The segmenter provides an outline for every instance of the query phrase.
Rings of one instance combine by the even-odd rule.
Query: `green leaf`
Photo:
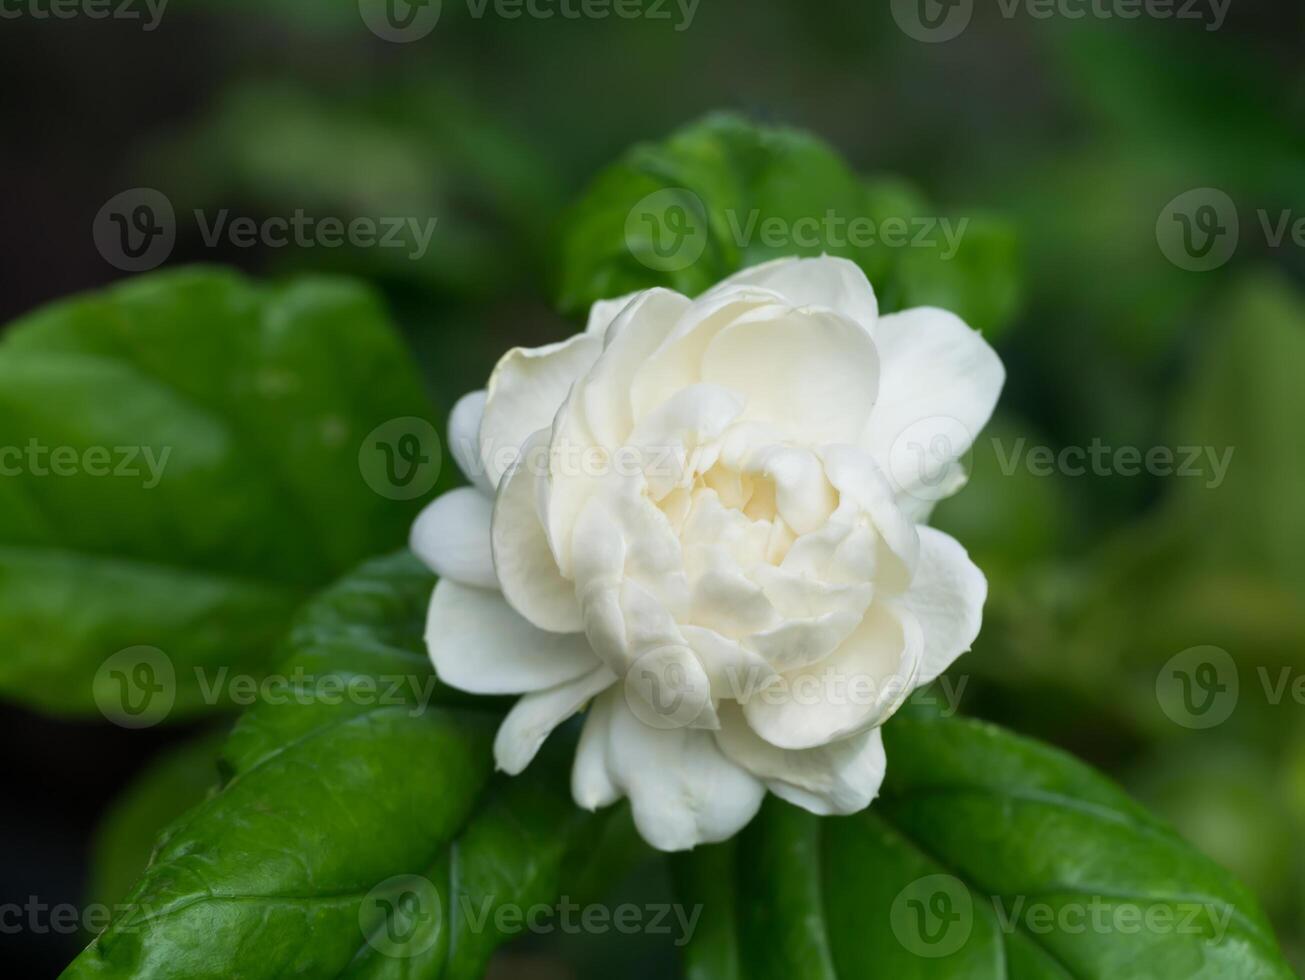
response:
[[[976,721],[898,717],[885,727],[889,767],[882,795],[868,810],[849,817],[821,819],[772,798],[735,843],[695,852],[687,860],[705,863],[684,900],[708,903],[687,964],[739,961],[735,975],[761,980],[772,977],[847,978],[1019,977],[1286,978],[1292,976],[1250,892],[1105,779],[1061,752]],[[728,887],[706,876],[734,879],[736,898]]]
[[[125,898],[148,865],[155,841],[164,827],[202,801],[218,782],[218,758],[225,732],[207,734],[183,743],[154,759],[122,793],[101,821],[92,846],[91,880],[87,890],[88,901],[111,908]]]
[[[157,647],[175,677],[171,718],[213,709],[196,672],[211,682],[218,667],[261,673],[293,612],[306,597],[371,554],[399,546],[440,465],[429,406],[408,356],[371,292],[346,280],[307,277],[284,285],[257,285],[234,273],[198,267],[139,278],[115,288],[48,306],[11,325],[0,342],[0,642],[0,691],[57,713],[91,712],[119,693],[111,677],[96,675],[106,658],[127,647]],[[397,439],[394,425],[422,434],[430,462],[412,471],[407,487],[387,482],[377,438]]]
[[[559,307],[570,315],[584,312],[594,301],[660,285],[693,296],[742,268],[782,256],[832,254],[858,262],[874,285],[884,313],[914,305],[945,305],[985,331],[997,331],[1014,315],[1019,294],[1014,236],[1005,224],[986,216],[942,220],[942,216],[901,181],[881,179],[864,183],[828,145],[800,130],[756,126],[730,115],[713,115],[659,143],[638,145],[595,180],[566,218],[562,232]]]
[[[676,895],[683,906],[702,909],[694,939],[684,949],[684,973],[686,980],[739,980],[741,973],[738,925],[734,911],[737,902],[738,889],[734,879],[735,842],[729,842],[672,855],[670,861]]]
[[[493,948],[507,937],[495,922],[498,907],[524,908],[554,899],[568,854],[601,835],[603,820],[574,807],[559,761],[569,757],[570,747],[556,744],[520,778],[493,780],[490,744],[499,713],[457,706],[458,696],[437,685],[419,639],[433,579],[406,553],[368,564],[310,605],[293,630],[280,674],[295,681],[294,697],[267,697],[241,716],[222,752],[220,789],[166,829],[126,909],[65,972],[65,977],[189,978],[479,976]],[[480,698],[478,708],[497,707],[497,699]]]

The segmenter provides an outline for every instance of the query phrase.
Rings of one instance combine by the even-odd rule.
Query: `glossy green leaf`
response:
[[[168,718],[213,709],[198,675],[212,687],[217,669],[263,671],[293,612],[306,597],[371,554],[399,546],[439,468],[436,431],[429,423],[430,408],[410,359],[371,292],[343,279],[305,278],[282,285],[258,285],[233,272],[196,268],[148,276],[39,310],[8,327],[0,343],[0,560],[0,692],[56,712],[93,712],[117,693],[111,677],[96,674],[108,657],[126,648],[157,647],[176,678]],[[409,429],[425,438],[413,468],[398,459],[390,481],[381,440],[396,446]]]
[[[737,883],[734,899],[720,883],[688,893],[709,904],[697,937],[688,965],[737,958],[748,980],[771,978],[1101,978],[1290,978],[1266,919],[1247,890],[1100,775],[1061,752],[976,721],[897,717],[885,727],[889,766],[881,797],[867,810],[851,817],[822,819],[772,799],[733,845],[706,849],[690,858]]]
[[[734,116],[715,115],[676,133],[662,143],[638,145],[596,179],[569,214],[562,230],[559,304],[565,313],[580,314],[596,301],[659,285],[693,296],[743,267],[785,256],[831,254],[854,260],[863,268],[880,297],[883,313],[915,305],[945,305],[985,331],[998,331],[1013,316],[1019,296],[1015,244],[1010,228],[987,216],[945,217],[899,180],[862,181],[826,143],[800,130],[756,126]]]
[[[524,924],[497,912],[555,900],[564,861],[581,840],[591,843],[611,813],[598,818],[573,806],[563,765],[571,749],[560,743],[517,779],[493,779],[490,745],[498,716],[496,699],[479,699],[474,709],[435,682],[419,637],[433,579],[407,554],[372,562],[313,602],[295,627],[279,674],[294,681],[291,697],[279,689],[243,714],[222,751],[220,789],[164,831],[147,870],[128,898],[129,905],[64,974],[68,978],[393,977],[478,977],[493,949]]]

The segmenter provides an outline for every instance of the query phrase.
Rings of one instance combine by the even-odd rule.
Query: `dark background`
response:
[[[572,328],[550,311],[555,257],[549,237],[566,202],[622,150],[721,108],[813,130],[865,174],[896,174],[921,189],[947,214],[1004,214],[1020,234],[1024,286],[1019,317],[995,339],[1012,377],[997,425],[1062,447],[1097,437],[1148,447],[1163,437],[1211,349],[1238,328],[1235,297],[1265,281],[1299,301],[1302,249],[1271,246],[1257,230],[1256,209],[1305,209],[1305,15],[1298,3],[1233,0],[1219,31],[1199,21],[1007,16],[983,2],[960,38],[929,45],[905,37],[884,5],[857,0],[703,0],[686,31],[669,22],[476,18],[450,0],[430,37],[402,46],[372,36],[352,2],[172,0],[154,32],[124,20],[0,19],[0,195],[0,324],[46,302],[123,277],[94,248],[91,221],[110,196],[139,185],[161,188],[183,214],[195,206],[263,217],[293,212],[438,215],[432,252],[417,264],[355,254],[208,247],[185,221],[169,263],[222,262],[267,275],[301,267],[343,268],[379,283],[421,357],[441,409],[478,383],[507,346],[554,339]],[[1196,737],[1119,707],[1135,697],[1073,659],[1136,666],[1143,691],[1157,664],[1195,641],[1225,645],[1247,663],[1304,665],[1300,566],[1266,563],[1246,570],[1246,596],[1288,595],[1286,603],[1228,603],[1225,620],[1187,583],[1175,598],[1169,572],[1137,572],[1138,556],[1175,495],[1160,479],[1045,480],[1002,508],[1003,491],[976,495],[975,511],[939,515],[952,527],[980,526],[994,595],[966,709],[1063,744],[1118,777],[1256,889],[1294,956],[1305,933],[1305,887],[1298,844],[1305,825],[1305,760],[1297,704]],[[82,903],[96,823],[146,760],[208,725],[129,732],[102,721],[48,719],[5,704],[0,710],[6,805],[0,813],[0,902]],[[1164,203],[1192,187],[1222,188],[1239,206],[1243,238],[1231,263],[1207,275],[1175,268],[1160,254],[1154,228]],[[10,976],[54,976],[86,937],[28,930],[0,936]],[[1142,631],[1131,615],[1176,601],[1181,629]],[[1195,524],[1171,560],[1187,569],[1212,563]],[[1113,571],[1067,614],[1060,594],[1105,565]],[[1268,505],[1249,496],[1226,505],[1236,512]],[[1278,409],[1305,423],[1301,400]],[[1277,447],[1284,458],[1302,453],[1301,441]],[[1196,629],[1184,599],[1207,614]]]

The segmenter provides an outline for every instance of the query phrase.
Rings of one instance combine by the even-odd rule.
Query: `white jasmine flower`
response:
[[[482,390],[461,399],[450,420],[451,451],[473,485],[441,496],[414,524],[411,547],[441,576],[430,605],[426,643],[440,679],[475,694],[522,694],[500,728],[494,750],[501,770],[523,771],[553,728],[588,706],[571,778],[576,803],[592,809],[628,796],[640,833],[657,849],[675,850],[729,838],[753,817],[766,790],[818,814],[852,813],[871,803],[887,766],[879,728],[915,687],[929,682],[970,646],[979,629],[987,582],[954,539],[922,524],[932,501],[958,488],[956,461],[991,415],[1005,375],[1000,361],[983,339],[951,313],[924,307],[880,318],[872,288],[854,263],[826,257],[772,262],[735,275],[696,300],[660,288],[594,305],[586,331],[558,344],[507,352]]]

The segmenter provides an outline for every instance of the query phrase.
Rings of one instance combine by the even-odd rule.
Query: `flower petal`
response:
[[[741,316],[766,307],[778,314],[785,310],[782,298],[773,293],[755,289],[739,289],[720,294],[702,297],[686,308],[659,347],[638,370],[633,382],[631,396],[636,421],[641,420],[682,389],[701,381],[701,365],[707,346],[718,333]]]
[[[439,679],[454,688],[478,694],[523,693],[551,688],[587,674],[600,665],[583,634],[557,634],[539,630],[513,610],[498,592],[466,586],[449,579],[442,579],[436,584],[429,609],[426,628],[427,647]]]
[[[987,593],[987,581],[961,545],[947,534],[926,526],[919,528],[921,544],[920,562],[909,589],[902,595],[892,597],[891,604],[896,608],[907,610],[919,623],[923,633],[923,654],[917,686],[931,682],[964,652],[968,651],[980,631],[983,607]]]
[[[771,445],[751,454],[742,466],[745,472],[761,476],[773,483],[775,510],[796,535],[800,535],[814,531],[826,523],[837,504],[835,492],[825,475],[819,459],[811,449],[782,445]]]
[[[849,523],[859,514],[866,514],[897,563],[897,568],[880,567],[878,571],[882,582],[901,588],[907,582],[918,561],[919,549],[918,533],[915,523],[895,499],[892,485],[868,453],[850,445],[831,445],[822,448],[826,475],[840,495],[840,505],[835,518]]]
[[[882,741],[882,729],[878,727],[826,745],[804,750],[786,750],[772,745],[755,734],[736,705],[721,705],[721,728],[716,734],[717,743],[725,754],[764,781],[771,792],[789,802],[821,816],[850,814],[865,808],[877,795],[886,771],[886,757]]]
[[[859,266],[847,259],[823,255],[816,258],[783,258],[745,269],[728,278],[704,295],[704,299],[740,287],[759,287],[778,294],[793,307],[821,307],[844,315],[868,330],[872,329],[878,317],[878,307],[872,286]]]
[[[663,288],[652,288],[636,295],[614,320],[604,336],[602,353],[584,381],[581,399],[573,399],[567,408],[582,408],[589,428],[599,444],[613,449],[625,443],[633,426],[632,386],[635,375],[671,331],[680,317],[690,307],[690,301],[679,293]]]
[[[585,333],[603,337],[614,320],[639,293],[633,292],[617,298],[596,301],[591,307],[588,318]]]
[[[852,736],[884,722],[914,688],[921,655],[922,640],[919,627],[908,615],[900,617],[875,602],[859,626],[833,654],[818,664],[782,675],[783,682],[759,691],[743,705],[744,714],[755,732],[771,744],[784,749],[809,749]]]
[[[837,584],[821,581],[811,576],[796,574],[786,568],[762,564],[752,569],[750,574],[764,591],[767,599],[784,619],[804,619],[821,616],[842,609],[854,609],[863,614],[875,592],[873,581],[862,581],[846,584]]]
[[[426,506],[412,525],[409,542],[411,550],[433,571],[442,578],[449,578],[467,585],[496,589],[500,586],[494,570],[490,541],[492,502],[482,493],[473,487],[462,487],[444,494]]]
[[[572,768],[571,785],[573,798],[580,808],[592,811],[613,804],[621,798],[621,790],[614,781],[608,766],[608,742],[612,711],[619,698],[600,695],[593,700],[581,731]]]
[[[854,442],[864,430],[876,400],[880,364],[869,332],[847,317],[823,310],[792,310],[776,314],[770,307],[743,316],[721,331],[708,345],[703,358],[702,377],[705,382],[722,385],[746,397],[743,419],[768,422],[794,442],[812,446],[828,443]]]
[[[515,460],[527,438],[539,429],[549,427],[572,386],[595,362],[602,348],[601,338],[583,332],[560,342],[533,349],[514,348],[501,358],[490,377],[479,436],[480,454],[489,481],[495,486]]]
[[[517,775],[529,765],[548,736],[560,724],[582,709],[588,701],[614,683],[617,678],[605,666],[573,680],[546,690],[529,693],[520,698],[505,717],[495,737],[494,752],[497,768],[511,775]]]
[[[759,655],[745,649],[738,642],[710,629],[696,626],[682,626],[681,631],[706,673],[713,699],[741,700],[764,685],[773,682],[777,675],[773,667]]]
[[[777,627],[748,636],[742,641],[745,648],[761,656],[781,674],[818,664],[836,650],[864,619],[865,605],[855,606],[849,604],[848,608],[835,610],[816,617],[787,620]]]
[[[662,851],[677,851],[730,838],[751,820],[760,806],[766,790],[760,781],[721,752],[710,732],[693,728],[659,729],[643,724],[625,703],[621,689],[614,687],[598,697],[590,714],[582,741],[587,741],[584,754],[577,757],[572,786],[577,804],[588,808],[610,799],[612,789],[629,797],[636,826],[647,843]]]
[[[550,547],[537,507],[537,479],[546,466],[548,430],[540,430],[527,439],[519,458],[502,479],[493,510],[491,537],[494,564],[500,585],[507,600],[519,613],[540,629],[561,633],[580,632],[584,625],[574,583],[562,576]]]
[[[688,619],[691,624],[709,629],[731,638],[738,638],[776,628],[780,623],[776,610],[760,585],[733,567],[709,568],[695,579],[692,585],[690,609]]]
[[[481,389],[464,395],[454,406],[450,414],[448,425],[448,435],[450,452],[463,475],[474,485],[487,494],[492,495],[493,489],[480,454],[480,429],[486,401],[486,391]]]
[[[952,313],[934,308],[918,308],[880,318],[874,333],[881,362],[879,397],[860,441],[901,493],[931,503],[959,488],[957,463],[991,416],[1004,382],[1005,372],[999,357],[979,334]]]
[[[629,462],[637,463],[648,483],[649,492],[654,500],[660,500],[678,486],[684,485],[704,460],[702,446],[721,436],[743,409],[742,401],[735,393],[718,386],[695,384],[684,387],[638,421],[627,441],[628,452],[633,456]]]

